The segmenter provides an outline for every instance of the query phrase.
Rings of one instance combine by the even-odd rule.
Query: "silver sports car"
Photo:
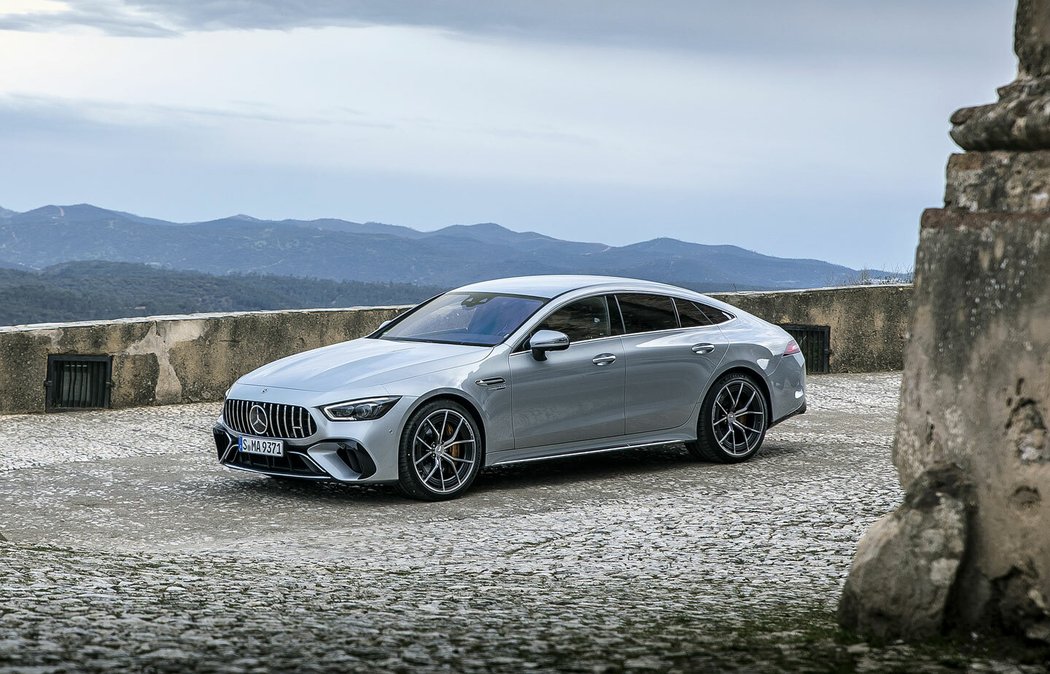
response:
[[[759,450],[768,427],[806,410],[804,358],[787,332],[721,301],[674,286],[621,278],[586,276],[533,276],[486,281],[452,290],[414,307],[368,336],[287,357],[244,375],[231,387],[213,430],[219,462],[230,468],[281,477],[361,483],[397,483],[407,496],[429,500],[450,499],[465,493],[482,467],[627,448],[682,443],[700,459],[730,463],[747,460]]]

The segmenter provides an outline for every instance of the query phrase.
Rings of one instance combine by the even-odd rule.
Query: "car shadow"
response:
[[[338,504],[350,499],[364,502],[383,503],[401,503],[405,499],[394,485],[350,484],[328,481],[274,478],[263,475],[231,472],[215,487],[229,494],[253,495],[262,498],[280,498],[284,500],[295,500],[313,504],[328,502]]]
[[[667,446],[632,449],[489,467],[481,471],[471,489],[464,497],[468,499],[473,495],[497,493],[502,490],[526,490],[530,488],[551,487],[574,483],[586,484],[632,476],[649,475],[682,470],[687,466],[719,468],[724,464],[706,463],[694,458],[681,443]],[[339,504],[349,502],[379,506],[418,503],[403,496],[395,485],[359,485],[334,482],[271,478],[266,476],[240,473],[223,482],[220,488],[228,494],[231,490],[256,497],[290,499],[312,504],[323,503]],[[778,460],[800,452],[798,448],[771,443],[748,462],[752,464]]]
[[[726,465],[702,461],[692,456],[682,443],[664,446],[621,450],[578,456],[570,456],[539,461],[488,467],[479,475],[472,490],[481,491],[592,482],[634,475],[649,475],[682,470],[688,466],[716,468]],[[747,462],[763,463],[788,454],[793,454],[798,450],[769,445]]]

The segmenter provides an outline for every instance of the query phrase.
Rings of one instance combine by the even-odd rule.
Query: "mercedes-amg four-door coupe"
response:
[[[806,410],[804,359],[795,341],[782,329],[723,302],[689,290],[652,282],[596,276],[532,276],[479,282],[446,292],[406,311],[368,336],[283,358],[241,377],[232,386],[213,430],[219,462],[230,468],[278,477],[358,483],[395,483],[410,497],[428,500],[453,499],[468,490],[482,467],[620,449],[681,443],[700,459],[730,463],[744,461],[758,452],[769,427]]]

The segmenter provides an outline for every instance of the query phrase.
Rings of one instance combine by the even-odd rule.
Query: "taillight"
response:
[[[788,344],[784,353],[784,355],[791,355],[800,353],[800,348],[795,340],[791,340]]]

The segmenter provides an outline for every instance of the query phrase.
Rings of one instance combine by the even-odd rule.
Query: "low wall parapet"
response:
[[[138,318],[99,322],[0,327],[0,414],[45,412],[45,383],[48,376],[48,355],[109,355],[113,357],[110,399],[113,408],[221,400],[230,384],[241,375],[271,361],[302,351],[363,336],[377,329],[382,322],[396,316],[404,307],[366,307],[345,309],[294,310]]]

